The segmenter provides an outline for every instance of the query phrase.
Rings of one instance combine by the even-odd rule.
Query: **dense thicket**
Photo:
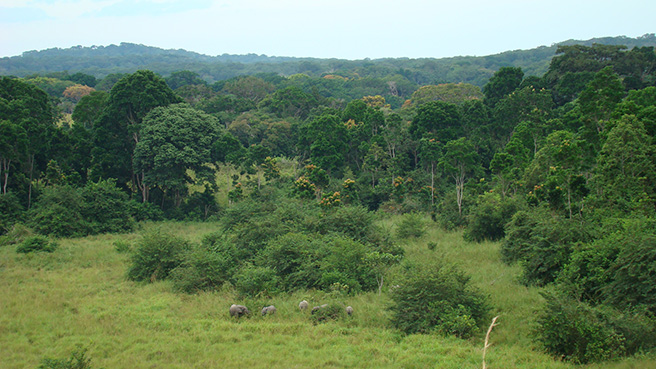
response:
[[[228,283],[246,296],[307,288],[381,291],[385,272],[401,258],[401,249],[392,242],[392,237],[373,226],[373,211],[408,215],[396,234],[402,237],[420,236],[423,226],[412,213],[428,213],[443,228],[463,228],[467,241],[503,240],[501,256],[508,263],[520,263],[522,282],[555,290],[539,320],[538,340],[552,353],[579,362],[599,360],[652,348],[654,341],[646,338],[654,327],[654,216],[656,201],[654,135],[656,131],[656,54],[651,47],[628,48],[610,45],[561,46],[543,76],[529,76],[520,68],[508,66],[499,69],[482,89],[468,84],[435,84],[383,77],[306,73],[285,77],[273,74],[242,76],[208,84],[193,71],[182,71],[165,78],[147,70],[99,81],[110,92],[93,92],[81,74],[75,80],[40,77],[0,79],[0,209],[0,233],[9,232],[16,223],[26,223],[39,233],[66,236],[129,230],[137,219],[219,219],[223,228],[198,245],[143,241],[130,274],[135,280],[170,278],[181,291],[216,289]],[[453,315],[446,326],[431,320],[422,328],[408,328],[400,320],[398,327],[410,332],[438,329],[466,336],[461,329],[478,325],[477,314],[462,307],[441,307],[440,314]],[[172,256],[162,265],[151,254],[166,253]],[[569,319],[550,319],[560,312]],[[454,286],[463,281],[437,281]]]

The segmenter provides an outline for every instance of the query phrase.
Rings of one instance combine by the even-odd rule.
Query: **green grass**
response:
[[[116,252],[114,241],[134,242],[145,228],[159,227],[196,241],[219,227],[212,223],[171,223],[143,224],[141,230],[132,234],[95,236],[79,239],[62,239],[55,253],[17,254],[14,246],[0,246],[0,368],[36,368],[43,358],[67,358],[78,344],[88,348],[93,368],[215,368],[235,366],[246,368],[480,368],[484,332],[467,341],[433,335],[403,335],[388,327],[387,296],[370,293],[355,296],[331,295],[316,290],[256,299],[238,299],[229,287],[219,292],[190,295],[174,293],[167,281],[144,285],[125,279],[130,254]],[[461,234],[441,231],[430,224],[426,236],[405,242],[408,259],[423,262],[442,260],[456,263],[471,276],[473,283],[490,296],[495,315],[500,315],[499,324],[492,333],[487,360],[488,368],[574,368],[540,352],[531,341],[535,309],[542,303],[537,289],[524,287],[517,282],[518,269],[504,265],[498,258],[498,243],[469,244],[462,241]],[[300,312],[296,305],[305,298],[312,306],[328,301],[355,307],[352,318],[314,326],[308,317],[309,312]],[[616,369],[656,367],[653,355],[585,367]],[[251,309],[252,316],[238,321],[229,316],[228,309],[232,303],[243,303]],[[263,317],[258,313],[262,306],[274,304],[278,310],[276,315]],[[386,227],[393,227],[398,217],[381,221]],[[438,245],[434,251],[429,250],[426,244],[431,241]]]

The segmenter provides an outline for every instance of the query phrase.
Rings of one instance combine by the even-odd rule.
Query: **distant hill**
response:
[[[175,71],[186,70],[194,71],[209,83],[242,75],[265,73],[288,75],[303,73],[313,76],[336,74],[351,78],[382,78],[401,75],[419,85],[449,82],[464,82],[482,86],[496,70],[504,66],[521,67],[526,75],[541,75],[545,73],[559,45],[581,44],[589,46],[595,43],[601,44],[624,45],[628,47],[656,47],[656,37],[653,33],[634,38],[624,36],[596,38],[588,40],[568,40],[549,46],[541,46],[533,49],[508,51],[493,55],[476,57],[464,56],[445,58],[394,58],[354,60],[284,57],[251,54],[210,56],[184,50],[163,49],[149,46],[127,43],[117,45],[84,47],[78,46],[66,49],[55,48],[38,51],[27,51],[19,56],[0,58],[0,75],[12,75],[23,77],[28,75],[67,71],[71,73],[82,72],[101,78],[112,73],[131,73],[140,69],[149,69],[165,76]]]

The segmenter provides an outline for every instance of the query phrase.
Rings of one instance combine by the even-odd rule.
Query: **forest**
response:
[[[511,279],[541,296],[531,336],[537,350],[566,363],[583,364],[647,355],[656,347],[656,225],[654,217],[656,210],[656,54],[652,46],[559,45],[544,74],[528,75],[521,67],[501,66],[482,85],[463,81],[446,83],[400,75],[376,74],[372,64],[366,78],[351,72],[277,74],[272,72],[241,75],[210,82],[198,71],[180,70],[163,75],[147,70],[98,76],[75,70],[0,77],[0,247],[5,255],[38,255],[12,261],[29,263],[58,251],[64,241],[143,231],[139,240],[115,241],[115,251],[127,255],[126,279],[147,287],[163,281],[175,294],[203,296],[228,291],[239,299],[258,302],[311,291],[339,298],[383,295],[389,305],[385,326],[405,335],[432,334],[463,340],[480,340],[498,307],[495,299],[473,284],[467,269],[445,262],[419,264],[405,244],[437,232],[460,237],[454,243],[485,255],[496,244],[492,257],[517,273]],[[193,241],[155,225],[191,224],[208,230]],[[349,319],[339,308],[312,315],[315,323]],[[0,270],[15,265],[5,259]],[[84,350],[71,356],[83,361]],[[428,250],[441,247],[431,239]]]

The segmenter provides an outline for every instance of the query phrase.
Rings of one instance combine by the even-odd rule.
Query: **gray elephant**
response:
[[[272,315],[276,313],[277,309],[273,305],[269,305],[271,306],[264,307],[261,312],[262,316],[268,315]]]
[[[328,304],[321,304],[323,305],[313,307],[311,311],[311,314],[313,314],[318,311],[324,308],[328,307]]]
[[[353,308],[351,306],[347,306],[345,310],[346,310],[347,315],[350,316],[353,314]]]
[[[304,310],[305,310],[309,307],[309,303],[305,300],[304,300],[299,303],[299,309],[303,311]]]
[[[239,318],[240,317],[244,315],[249,315],[250,311],[245,307],[246,306],[233,304],[230,308],[229,311],[231,316]]]

